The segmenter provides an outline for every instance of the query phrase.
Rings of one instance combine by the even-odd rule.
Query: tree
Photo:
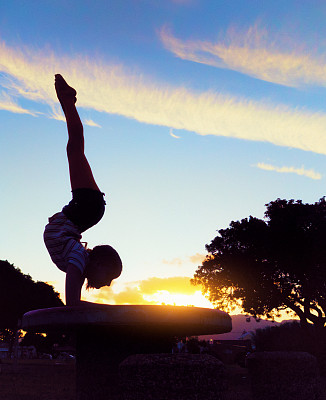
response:
[[[59,306],[63,306],[58,293],[54,291],[52,286],[40,281],[36,282],[28,275],[23,274],[20,269],[11,264],[7,261],[0,260],[0,338],[5,337],[12,333],[17,329],[19,320],[21,319],[24,313],[31,310]]]
[[[281,310],[290,309],[299,317],[302,327],[312,323],[317,328],[324,328],[326,322],[326,202],[323,198],[313,204],[304,204],[300,201],[278,199],[267,204],[264,220],[252,217],[246,218],[236,222],[232,221],[227,229],[220,229],[218,234],[206,248],[209,253],[203,263],[197,270],[192,281],[194,285],[202,284],[203,291],[218,308],[228,311],[236,305],[241,305],[245,312],[257,317],[266,316],[271,319]]]

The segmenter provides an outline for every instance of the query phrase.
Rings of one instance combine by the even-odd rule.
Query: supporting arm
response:
[[[79,269],[73,264],[69,264],[66,274],[65,290],[66,304],[67,306],[71,306],[80,305],[81,301],[81,289],[84,282],[84,278],[81,273]]]

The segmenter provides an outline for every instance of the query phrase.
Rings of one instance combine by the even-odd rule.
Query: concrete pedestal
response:
[[[77,380],[76,384],[78,400],[99,400],[120,399],[122,391],[119,384],[118,371],[119,364],[131,354],[171,353],[172,343],[175,337],[194,336],[206,334],[215,334],[228,332],[232,330],[231,317],[224,312],[217,310],[188,307],[160,306],[126,305],[101,305],[93,304],[88,306],[65,307],[37,310],[26,313],[23,318],[22,328],[27,331],[41,332],[60,331],[71,332],[76,335],[76,364]]]

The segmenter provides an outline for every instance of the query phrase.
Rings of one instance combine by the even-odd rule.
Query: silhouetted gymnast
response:
[[[111,285],[112,280],[120,276],[122,269],[122,264],[118,253],[109,245],[95,246],[93,250],[85,248],[80,241],[82,233],[99,222],[104,214],[105,208],[104,194],[99,189],[94,179],[91,169],[84,152],[84,143],[83,126],[75,106],[76,100],[76,91],[66,83],[62,76],[58,74],[55,78],[55,86],[56,92],[66,118],[68,134],[67,152],[72,193],[72,199],[69,204],[63,207],[62,211],[50,217],[44,232],[44,241],[52,260],[60,270],[66,272],[66,283],[65,287],[66,305],[80,305],[81,289],[87,277],[87,288],[98,288]]]

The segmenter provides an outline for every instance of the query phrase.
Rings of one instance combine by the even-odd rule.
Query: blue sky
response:
[[[326,113],[325,101],[326,71],[326,3],[321,1],[201,1],[197,0],[133,1],[13,1],[0,3],[0,107],[1,225],[0,255],[36,279],[49,282],[63,294],[64,276],[52,263],[43,244],[42,233],[48,217],[61,209],[71,199],[65,150],[66,129],[53,86],[53,75],[60,72],[78,92],[78,108],[85,126],[86,152],[98,184],[106,195],[108,206],[104,220],[83,235],[90,247],[108,242],[119,251],[124,264],[123,274],[112,287],[82,294],[87,300],[114,303],[143,302],[209,305],[188,282],[205,255],[205,245],[215,237],[217,229],[226,228],[231,221],[252,215],[262,218],[266,203],[279,197],[313,202],[325,195]]]

